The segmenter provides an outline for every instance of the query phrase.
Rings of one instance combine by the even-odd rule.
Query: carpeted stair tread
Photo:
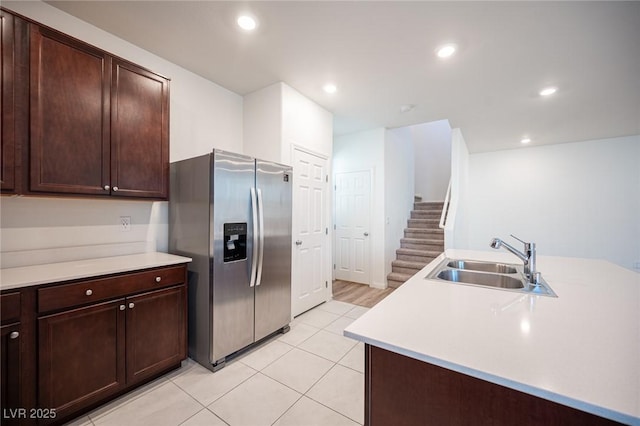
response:
[[[416,228],[408,226],[408,227],[404,228],[405,231],[411,231],[425,233],[433,234],[444,235],[444,230],[438,227],[436,228]]]
[[[404,261],[406,260],[396,260],[392,261],[392,266],[406,268],[420,269],[424,268],[427,264],[429,262]]]
[[[428,224],[439,224],[440,221],[439,218],[410,218],[409,220],[410,222],[409,223],[413,222],[423,224],[421,223]]]
[[[401,243],[423,244],[426,245],[435,245],[442,244],[443,240],[442,239],[420,238],[401,238]]]
[[[410,215],[411,220],[412,219],[437,219],[439,223],[441,214],[440,212],[428,212],[412,211]]]
[[[406,281],[413,276],[413,274],[399,273],[395,272],[391,272],[387,277],[387,279],[397,281],[404,282]]]
[[[418,249],[404,248],[400,248],[396,250],[396,254],[401,254],[419,256],[435,257],[439,256],[442,252],[443,251],[424,250]]]
[[[414,210],[423,210],[438,209],[441,211],[444,206],[444,202],[427,202],[421,201],[419,202],[414,202]]]
[[[429,237],[436,239],[444,239],[444,231],[441,229],[416,228],[405,228],[404,231],[405,235],[409,233],[418,234],[422,236]]]

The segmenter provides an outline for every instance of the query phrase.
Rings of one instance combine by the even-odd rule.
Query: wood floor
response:
[[[338,280],[333,281],[333,299],[365,307],[371,308],[380,301],[393,292],[394,288],[380,289],[372,288],[367,285],[344,281]]]

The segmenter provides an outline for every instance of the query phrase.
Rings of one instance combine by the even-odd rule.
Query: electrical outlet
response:
[[[120,222],[121,232],[129,232],[131,229],[131,217],[129,216],[120,216]]]

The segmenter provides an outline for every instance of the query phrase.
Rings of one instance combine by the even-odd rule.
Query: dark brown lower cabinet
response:
[[[22,344],[25,338],[22,325],[20,321],[21,315],[21,295],[17,290],[0,295],[0,376],[1,380],[0,395],[0,405],[1,411],[0,424],[9,426],[20,424],[24,406],[22,397],[23,387],[22,373],[23,369]]]
[[[365,425],[372,426],[483,425],[530,425],[559,426],[614,425],[616,422],[563,405],[408,357],[373,346],[365,345]]]
[[[38,322],[39,340],[39,374],[38,393],[39,409],[55,409],[56,417],[64,418],[78,410],[92,404],[118,392],[125,387],[125,321],[124,298],[115,301],[93,305],[39,318]]]
[[[19,424],[19,420],[20,415],[18,411],[22,406],[19,399],[21,394],[21,380],[20,376],[21,368],[20,343],[21,337],[21,328],[19,323],[12,324],[0,327],[1,340],[0,341],[1,361],[0,368],[1,386],[0,393],[2,413],[2,419],[0,423],[7,426]]]
[[[186,286],[182,285],[177,287],[170,288],[127,298],[126,339],[127,383],[134,383],[144,380],[179,363],[187,357],[186,348],[186,314],[185,310],[186,298]]]
[[[38,317],[38,408],[55,411],[55,419],[48,421],[42,418],[39,423],[57,423],[68,420],[117,394],[178,366],[187,355],[186,336],[186,283],[178,285],[62,311]],[[94,283],[92,291],[87,293],[93,296],[99,292]]]

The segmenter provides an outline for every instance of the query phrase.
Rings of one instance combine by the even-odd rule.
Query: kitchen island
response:
[[[344,335],[366,343],[365,424],[384,424],[383,419],[393,419],[395,424],[438,424],[446,414],[448,424],[464,423],[471,419],[476,423],[500,424],[502,420],[532,425],[543,422],[607,424],[607,419],[627,424],[640,425],[640,274],[600,260],[538,256],[538,269],[558,296],[558,298],[424,279],[445,257],[518,264],[518,260],[508,253],[454,250],[448,250],[346,329]],[[520,413],[507,413],[512,408]]]

